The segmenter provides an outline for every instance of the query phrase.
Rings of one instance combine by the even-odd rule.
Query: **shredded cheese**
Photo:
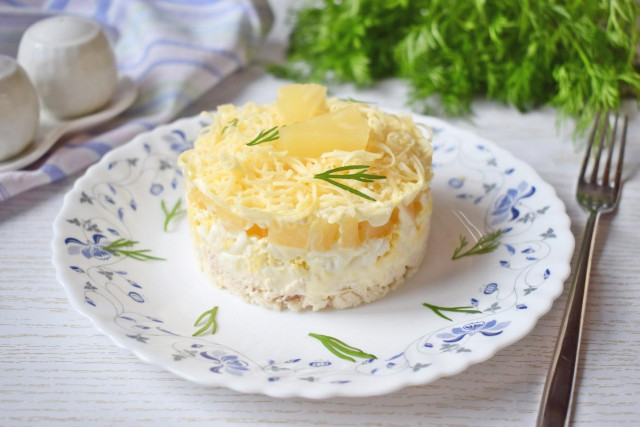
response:
[[[279,224],[309,224],[316,218],[322,218],[329,223],[339,223],[347,218],[355,217],[359,221],[368,221],[375,227],[388,221],[394,209],[401,204],[408,205],[424,190],[428,189],[431,178],[431,161],[432,149],[429,141],[408,117],[399,117],[364,104],[358,104],[358,108],[367,118],[370,134],[366,150],[328,152],[317,158],[301,158],[288,155],[286,151],[276,150],[276,144],[268,142],[253,146],[245,145],[264,130],[284,124],[275,103],[261,106],[251,102],[240,108],[230,105],[219,106],[214,122],[202,131],[191,150],[184,152],[178,159],[186,177],[202,194],[213,205],[244,220],[249,224],[266,228],[275,221]],[[347,184],[351,187],[376,199],[372,202],[345,191],[323,180],[315,179],[314,175],[342,166],[356,164],[369,165],[367,173],[387,176],[386,179],[367,183],[351,180]],[[355,104],[331,98],[327,100],[330,111],[335,111]]]

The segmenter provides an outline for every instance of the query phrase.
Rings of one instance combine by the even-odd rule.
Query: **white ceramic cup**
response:
[[[18,61],[24,68],[36,87],[43,106],[57,118],[67,119],[91,113],[99,109],[109,101],[115,90],[117,82],[117,72],[115,56],[111,47],[99,24],[90,20],[73,16],[62,15],[40,20],[28,28],[21,39],[18,54]]]
[[[37,132],[39,123],[39,103],[36,91],[28,76],[19,64],[12,57],[0,55],[0,161],[8,159],[18,154],[25,149],[34,138]]]

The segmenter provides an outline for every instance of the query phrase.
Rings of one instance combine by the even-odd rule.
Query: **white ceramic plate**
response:
[[[165,232],[162,201],[169,210],[183,197],[183,178],[175,163],[176,156],[190,145],[205,120],[199,117],[184,119],[139,136],[106,156],[75,183],[54,223],[53,260],[58,276],[76,310],[90,318],[98,329],[141,358],[197,383],[281,397],[298,396],[313,398],[377,395],[458,373],[474,363],[485,361],[502,348],[526,336],[560,293],[569,274],[574,241],[564,206],[553,190],[527,165],[495,145],[434,118],[415,116],[415,120],[434,129],[434,208],[428,254],[422,267],[410,280],[378,302],[347,310],[318,312],[275,312],[248,304],[212,286],[200,272],[192,252],[186,216],[172,218]],[[481,231],[504,229],[499,248],[490,253],[450,260],[462,234],[470,238],[474,227]],[[307,335],[311,333],[333,336],[378,358],[346,361],[329,352],[319,341]],[[102,247],[120,238],[136,241],[135,249],[144,249],[165,261],[139,261],[105,252]],[[218,305],[218,333],[193,338],[197,315]],[[452,320],[446,320],[424,306],[424,302],[441,307],[470,307],[480,313],[442,312]]]

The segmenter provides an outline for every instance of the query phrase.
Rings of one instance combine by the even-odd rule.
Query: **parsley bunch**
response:
[[[638,97],[640,93],[640,77],[636,53],[639,47],[638,6],[634,0],[462,0],[454,2],[447,0],[318,0],[297,9],[286,66],[272,68],[280,76],[307,81],[352,82],[362,87],[384,77],[396,76],[407,80],[411,88],[409,97],[413,105],[424,111],[433,99],[438,100],[445,113],[456,115],[469,113],[471,102],[477,95],[515,105],[522,111],[545,104],[556,106],[561,117],[576,117],[579,133],[588,128],[598,109],[617,109],[625,96]]]

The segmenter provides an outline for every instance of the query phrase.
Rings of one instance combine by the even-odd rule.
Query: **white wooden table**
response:
[[[51,260],[52,223],[75,179],[32,190],[0,205],[0,425],[185,425],[363,425],[386,426],[413,425],[533,425],[566,298],[566,290],[528,336],[481,364],[475,365],[459,375],[384,396],[368,398],[337,398],[319,401],[299,399],[276,399],[259,395],[247,395],[221,388],[208,388],[191,383],[137,359],[127,350],[121,349],[91,326],[90,321],[73,310],[56,278]],[[631,112],[624,191],[617,215],[602,220],[592,275],[574,417],[575,425],[638,425],[640,417],[640,202],[640,119],[636,110]],[[581,240],[586,217],[575,201],[574,189],[581,156],[571,140],[571,128],[556,130],[554,110],[545,109],[523,114],[504,106],[482,101],[475,103],[473,117],[449,121],[493,141],[533,166],[555,189],[567,208],[578,245]],[[224,102],[272,101],[278,81],[257,65],[231,77],[182,115],[189,116]],[[384,107],[404,108],[407,88],[397,81],[386,81],[366,91],[356,91],[349,85],[339,89],[344,95],[375,102]],[[264,51],[278,54],[279,46],[271,44]]]

